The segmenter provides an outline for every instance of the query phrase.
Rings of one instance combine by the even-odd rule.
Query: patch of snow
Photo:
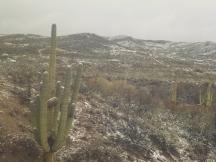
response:
[[[15,44],[8,42],[4,42],[4,45],[10,46],[14,46]]]
[[[9,61],[7,62],[16,63],[16,60],[14,59],[8,58],[7,60]]]
[[[4,57],[8,57],[10,55],[6,53],[3,53],[2,56]]]
[[[157,160],[164,161],[166,161],[166,158],[162,155],[158,152],[160,151],[157,151],[153,152],[153,153],[152,157]]]

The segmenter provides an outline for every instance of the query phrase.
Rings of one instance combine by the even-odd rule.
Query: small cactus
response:
[[[41,84],[40,93],[35,99],[32,103],[32,121],[34,129],[36,139],[42,147],[44,151],[44,162],[55,162],[55,152],[62,147],[65,143],[66,138],[69,130],[71,129],[73,120],[73,116],[78,95],[79,91],[82,69],[82,65],[79,65],[75,79],[74,77],[74,82],[72,85],[72,71],[70,66],[67,67],[65,77],[64,88],[59,81],[56,84],[56,25],[52,25],[51,51],[49,62],[49,69],[43,73],[43,79]]]

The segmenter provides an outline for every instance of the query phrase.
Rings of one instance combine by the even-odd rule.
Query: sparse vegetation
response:
[[[55,157],[57,162],[96,161],[126,162],[133,161],[179,161],[196,161],[215,160],[215,123],[216,119],[214,109],[216,101],[214,79],[215,66],[213,61],[207,59],[215,56],[201,55],[200,49],[210,45],[203,43],[198,44],[182,43],[175,43],[167,41],[148,41],[131,38],[111,39],[87,33],[57,37],[54,30],[52,36],[58,40],[58,49],[54,38],[50,49],[48,38],[34,35],[13,35],[0,37],[0,43],[2,54],[0,58],[1,75],[0,86],[0,161],[9,162],[17,158],[16,162],[31,161],[44,161],[44,157],[51,160]],[[77,62],[82,62],[85,66],[82,79],[80,100],[77,104],[76,114],[73,106],[77,99],[79,78],[79,72],[71,76],[71,70],[77,69]],[[20,94],[18,90],[25,90],[25,99],[34,98],[31,109],[35,118],[31,118],[29,114],[29,105],[24,102],[20,102]],[[33,131],[30,126],[29,118],[33,119]],[[36,143],[32,137],[32,132],[35,133]],[[68,131],[73,121],[73,129]],[[43,81],[39,89],[39,83],[43,78]],[[28,42],[29,46],[21,47]],[[160,47],[166,46],[167,51]],[[69,69],[67,65],[73,65]],[[62,91],[62,85],[66,88]],[[18,148],[18,144],[23,145]],[[9,141],[13,138],[13,142]]]
[[[41,70],[42,72],[42,68],[40,65],[38,68],[38,62],[35,61],[35,59],[30,59],[32,58],[25,56],[24,56],[17,58],[15,63],[4,63],[3,67],[5,76],[14,84],[16,85],[14,88],[13,92],[18,94],[22,99],[23,100],[28,102],[29,103],[32,96],[32,90],[35,86],[35,84],[39,81]]]

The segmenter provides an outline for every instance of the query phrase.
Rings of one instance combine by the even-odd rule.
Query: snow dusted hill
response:
[[[76,62],[84,62],[86,66],[83,76],[83,83],[81,87],[81,93],[77,109],[75,123],[66,147],[57,153],[58,161],[72,161],[129,162],[159,162],[164,161],[171,162],[175,161],[180,162],[214,161],[216,157],[215,141],[216,133],[214,128],[213,119],[214,114],[206,109],[200,112],[200,90],[206,86],[209,81],[209,73],[216,74],[216,42],[174,42],[162,40],[146,40],[136,39],[129,36],[104,37],[89,33],[58,36],[57,61],[57,67],[61,75],[66,64],[75,65]],[[9,132],[14,132],[13,136],[5,135],[0,142],[0,161],[10,162],[16,160],[17,162],[38,160],[40,151],[37,145],[29,138],[16,136],[16,132],[28,132],[26,111],[28,111],[27,106],[20,105],[17,90],[18,84],[10,83],[10,76],[5,69],[15,69],[24,58],[36,63],[36,67],[46,68],[50,42],[49,38],[37,35],[29,35],[17,34],[0,36],[0,63],[2,71],[1,78],[8,78],[0,80],[0,86],[2,94],[0,104],[1,126]],[[169,100],[170,84],[177,80],[180,82],[178,96],[179,105],[175,108]],[[119,89],[120,84],[129,87],[126,89]],[[12,121],[8,122],[4,117],[8,118]],[[121,82],[124,78],[128,82]]]
[[[122,37],[124,38],[111,39],[113,42],[126,48],[134,49],[138,52],[147,52],[147,50],[150,54],[159,55],[170,56],[175,57],[196,58],[215,58],[216,54],[216,43],[212,42],[174,42],[162,40],[143,40],[137,39],[130,37]]]
[[[212,42],[176,42],[161,40],[147,40],[137,39],[129,36],[125,36],[105,37],[90,33],[81,33],[77,34],[62,36],[58,36],[58,52],[72,57],[76,56],[80,56],[94,59],[95,58],[103,58],[118,59],[124,62],[126,61],[130,64],[150,64],[154,65],[156,64],[163,65],[168,67],[173,65],[182,64],[186,63],[191,65],[195,64],[198,65],[214,66],[216,61],[216,43]],[[20,55],[48,53],[47,49],[48,49],[50,41],[48,37],[30,34],[25,35],[23,34],[16,34],[14,35],[2,35],[0,38],[0,56],[6,53],[9,54]]]
[[[123,52],[128,51],[133,53],[137,52],[138,53],[146,53],[150,54],[176,57],[195,58],[206,58],[210,59],[216,57],[216,43],[212,42],[174,42],[162,40],[144,40],[133,38],[129,36],[124,36],[104,37],[89,33],[82,33],[80,34],[76,34],[64,36],[59,37],[58,45],[62,48],[69,51],[77,51],[80,53],[103,53],[112,54],[113,51],[119,52]],[[8,43],[13,43],[18,44],[25,43],[29,43],[37,47],[38,45],[45,46],[49,42],[47,37],[37,35],[29,34],[26,35],[22,34],[16,34],[12,35],[1,35],[0,40],[0,46],[8,45]]]
[[[124,36],[104,37],[89,33],[82,33],[80,34],[76,34],[64,36],[59,37],[58,45],[62,48],[69,51],[76,51],[79,53],[92,53],[92,54],[96,53],[116,55],[116,54],[121,53],[127,52],[136,53],[151,54],[156,56],[159,55],[173,57],[173,58],[178,57],[184,58],[203,59],[216,59],[216,43],[212,42],[174,42],[162,40],[144,40],[133,38],[129,36]],[[30,47],[35,47],[35,48],[48,45],[49,42],[47,37],[37,35],[29,34],[26,35],[22,34],[15,34],[13,35],[1,35],[0,40],[0,47],[5,46],[11,44],[9,43],[17,44],[30,43]]]

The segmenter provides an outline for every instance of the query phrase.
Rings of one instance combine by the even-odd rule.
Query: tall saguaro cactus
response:
[[[44,153],[44,162],[55,162],[55,152],[62,147],[65,143],[66,138],[70,129],[71,129],[73,120],[73,116],[79,90],[82,70],[82,66],[81,64],[78,66],[77,73],[73,80],[74,81],[72,85],[72,71],[70,66],[68,66],[65,73],[64,81],[64,85],[63,87],[59,81],[56,84],[56,25],[52,25],[51,51],[49,63],[49,69],[43,73],[42,81],[39,95],[35,97],[35,99],[32,103],[32,121],[35,132],[36,139],[43,149]]]
[[[56,37],[57,27],[56,29],[56,24],[54,24],[52,25],[51,34],[51,45],[50,49],[49,64],[49,70],[48,68],[49,74],[50,92],[50,96],[54,96],[55,95],[55,91],[56,77],[56,48],[57,44]]]

